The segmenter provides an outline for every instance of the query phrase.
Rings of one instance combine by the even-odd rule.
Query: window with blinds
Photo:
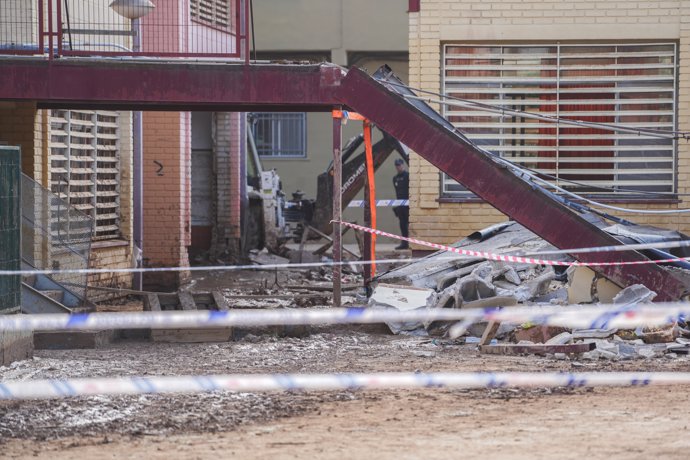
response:
[[[192,19],[224,30],[226,29],[230,30],[232,25],[233,0],[190,0],[190,13]]]
[[[50,158],[51,188],[53,192],[72,206],[92,217],[94,224],[93,239],[107,239],[120,237],[120,202],[119,198],[120,164],[118,136],[118,112],[96,111],[52,110],[50,116]]]
[[[448,96],[502,108],[567,119],[619,125],[635,129],[652,129],[662,132],[651,135],[634,132],[619,132],[593,127],[558,124],[513,113],[509,114],[462,106],[445,106],[442,113],[474,142],[510,160],[552,177],[561,186],[580,193],[627,197],[644,195],[650,192],[675,192],[676,141],[671,137],[676,125],[676,45],[672,43],[598,45],[445,45],[443,60],[443,91]],[[464,188],[446,175],[442,175],[443,196],[460,196],[469,194]],[[566,181],[582,183],[584,187]]]
[[[260,156],[290,158],[306,158],[306,113],[255,113],[250,116],[257,150]]]

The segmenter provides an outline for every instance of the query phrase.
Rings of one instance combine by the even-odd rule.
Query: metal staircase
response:
[[[93,229],[93,222],[89,216],[70,206],[58,196],[46,189],[26,175],[22,175],[22,269],[42,271],[49,270],[83,270],[89,267],[90,248]],[[24,276],[22,280],[22,302],[21,309],[23,313],[68,313],[92,309],[93,305],[87,298],[88,275],[84,273],[63,273],[47,274],[37,273]]]

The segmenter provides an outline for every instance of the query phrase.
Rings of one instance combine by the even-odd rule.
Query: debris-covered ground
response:
[[[196,459],[235,453],[237,458],[303,458],[308,456],[366,458],[447,458],[455,452],[473,452],[513,458],[570,458],[575,451],[596,459],[627,451],[627,458],[640,458],[651,453],[668,458],[686,458],[690,442],[685,434],[687,423],[682,409],[690,402],[690,394],[682,387],[564,390],[539,388],[522,390],[504,389],[461,391],[450,390],[300,393],[221,393],[194,395],[156,395],[117,397],[93,397],[57,400],[0,403],[0,449],[4,457],[83,458],[102,457],[175,458],[184,454]],[[325,330],[300,339],[248,336],[238,342],[207,344],[117,343],[99,350],[38,351],[35,359],[0,369],[0,379],[231,373],[411,371],[598,371],[637,370],[690,371],[690,360],[686,357],[644,359],[629,361],[588,361],[528,356],[487,356],[478,354],[472,345],[459,345],[449,340],[390,335],[350,327],[339,331]],[[556,434],[566,438],[556,443]]]
[[[473,456],[508,458],[686,458],[690,443],[684,409],[690,402],[690,393],[683,387],[655,387],[574,389],[552,388],[462,390],[421,390],[242,393],[223,392],[186,395],[103,396],[41,401],[0,402],[0,451],[3,458],[196,458],[448,458]],[[502,324],[497,333],[498,343],[549,344],[595,343],[595,349],[586,353],[509,356],[479,353],[476,345],[485,325],[474,325],[458,340],[449,339],[445,325],[314,326],[296,337],[278,337],[275,331],[259,330],[238,336],[235,341],[212,343],[168,343],[128,340],[89,350],[39,350],[33,359],[0,368],[0,381],[22,379],[250,373],[430,372],[574,372],[663,371],[690,372],[685,322],[657,330],[618,331],[614,329],[572,330],[527,324]],[[586,303],[620,295],[620,291],[584,272],[585,282],[545,268],[516,266],[511,269],[477,260],[446,259],[426,260],[386,275],[375,286],[373,298],[366,299],[358,273],[345,269],[344,300],[347,304],[389,308],[465,308],[522,304],[560,304],[584,290]],[[330,303],[330,269],[302,271],[258,271],[197,273],[188,288],[194,291],[220,291],[233,308],[327,308]],[[141,309],[140,300],[102,306],[104,311]],[[622,302],[648,300],[649,291],[634,289],[624,293]],[[509,246],[519,240],[509,237]]]

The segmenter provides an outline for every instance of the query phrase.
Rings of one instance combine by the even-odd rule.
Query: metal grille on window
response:
[[[231,15],[233,3],[231,0],[190,0],[190,10],[191,18],[223,29],[230,28],[232,21]]]
[[[302,158],[306,157],[306,113],[255,113],[250,116],[258,154],[262,156],[279,157],[293,157]]]
[[[443,90],[446,95],[491,105],[556,117],[672,132],[676,125],[676,45],[672,43],[652,44],[569,45],[520,45],[500,46],[446,45],[444,49],[443,72]],[[643,195],[647,192],[675,192],[676,140],[641,134],[559,124],[512,114],[503,114],[456,106],[445,106],[442,113],[471,139],[485,148],[517,163],[555,177],[559,185],[585,194],[611,194],[617,196]],[[464,187],[442,174],[442,192],[447,196],[468,194]],[[582,182],[588,187],[575,186],[562,180]]]
[[[94,224],[94,239],[106,239],[120,237],[120,202],[119,198],[120,166],[118,135],[118,113],[106,111],[80,111],[52,110],[50,119],[51,133],[51,190],[71,206],[92,217]]]

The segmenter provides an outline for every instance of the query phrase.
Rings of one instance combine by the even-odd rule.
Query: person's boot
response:
[[[396,245],[395,250],[402,250],[409,249],[409,244],[406,242],[402,242],[397,246]]]

